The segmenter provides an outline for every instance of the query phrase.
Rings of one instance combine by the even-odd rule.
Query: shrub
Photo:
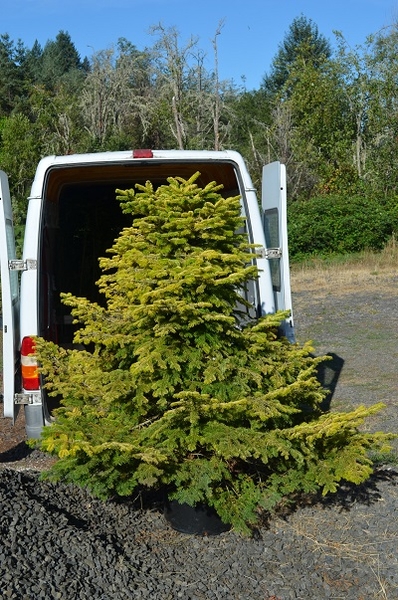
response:
[[[376,199],[363,196],[321,196],[305,201],[297,201],[290,204],[288,211],[289,248],[291,255],[298,257],[311,254],[346,253],[355,252],[367,249],[378,250],[382,249],[393,233],[396,225],[395,211],[385,204]]]
[[[173,178],[155,190],[150,183],[136,190],[118,191],[124,212],[132,216],[132,226],[123,230],[111,249],[111,256],[100,260],[103,273],[98,283],[105,301],[103,306],[66,294],[63,299],[80,325],[74,340],[91,350],[68,350],[38,339],[37,349],[50,393],[62,395],[62,402],[53,425],[44,429],[40,447],[60,457],[48,475],[85,486],[101,498],[130,495],[138,486],[166,488],[170,497],[193,505],[202,501],[214,507],[224,521],[247,533],[256,523],[262,510],[271,510],[284,496],[297,491],[334,491],[342,479],[358,483],[368,477],[373,469],[366,450],[384,444],[385,435],[364,433],[357,429],[365,417],[381,407],[361,408],[348,413],[321,414],[320,407],[325,395],[315,376],[320,359],[312,358],[310,345],[299,346],[277,336],[278,326],[286,314],[269,315],[254,321],[245,312],[239,292],[258,271],[250,260],[252,250],[244,235],[236,233],[242,225],[239,197],[223,199],[214,183],[202,189],[195,184],[197,175],[188,180]]]

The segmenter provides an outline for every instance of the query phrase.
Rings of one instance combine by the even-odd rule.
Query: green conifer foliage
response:
[[[312,358],[310,345],[293,345],[276,334],[284,314],[269,315],[257,320],[249,318],[240,293],[249,280],[258,276],[250,244],[242,233],[240,198],[222,198],[220,186],[212,183],[201,189],[196,183],[198,173],[188,180],[173,178],[155,190],[151,183],[117,193],[124,212],[132,216],[132,226],[123,230],[106,257],[100,259],[102,275],[97,285],[106,299],[103,306],[66,294],[63,299],[80,325],[74,342],[91,350],[67,350],[40,339],[36,345],[49,392],[63,397],[54,425],[44,428],[40,447],[60,457],[48,475],[85,486],[101,498],[130,495],[138,486],[167,488],[170,497],[190,504],[204,501],[215,508],[223,520],[245,533],[258,521],[261,510],[270,510],[285,496],[298,491],[335,491],[341,479],[359,483],[373,472],[367,449],[384,444],[385,435],[359,432],[362,421],[381,406],[344,413],[321,414],[320,405],[325,395],[315,375],[320,359]]]

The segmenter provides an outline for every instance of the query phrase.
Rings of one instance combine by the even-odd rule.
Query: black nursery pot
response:
[[[182,533],[197,535],[217,535],[230,529],[230,525],[224,523],[213,508],[207,506],[202,504],[198,504],[193,507],[185,503],[180,503],[177,501],[165,501],[164,513],[165,517],[173,529]]]

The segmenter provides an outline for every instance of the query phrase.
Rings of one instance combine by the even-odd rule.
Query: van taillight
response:
[[[21,346],[21,363],[22,383],[22,387],[26,390],[37,390],[40,386],[40,381],[37,360],[35,354],[35,341],[33,337],[24,337]]]
[[[151,149],[137,149],[133,150],[133,158],[153,158],[153,153]]]

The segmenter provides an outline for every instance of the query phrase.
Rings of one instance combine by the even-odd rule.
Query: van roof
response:
[[[134,157],[132,149],[127,151],[118,151],[78,154],[74,154],[62,156],[49,156],[42,159],[39,164],[47,167],[52,165],[75,164],[122,161],[129,160],[140,160]],[[197,159],[202,160],[223,160],[230,159],[238,162],[243,159],[240,154],[233,150],[210,151],[206,150],[152,150],[153,159],[182,160],[193,160]]]
[[[212,151],[204,150],[151,150],[152,157],[148,158],[142,157],[136,158],[131,150],[126,151],[118,151],[78,154],[74,154],[62,156],[48,156],[41,159],[38,165],[33,183],[30,198],[41,197],[43,189],[43,182],[49,169],[65,166],[66,167],[117,163],[129,163],[154,161],[170,162],[179,161],[195,162],[212,161],[230,161],[236,163],[240,168],[242,174],[248,175],[244,161],[241,155],[237,152],[233,150]]]

